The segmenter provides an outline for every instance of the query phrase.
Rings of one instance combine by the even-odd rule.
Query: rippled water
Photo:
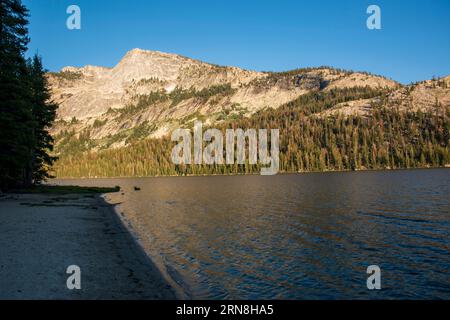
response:
[[[113,201],[122,203],[119,207],[140,237],[145,248],[164,273],[177,282],[187,297],[195,298],[258,299],[389,299],[404,298],[409,299],[450,298],[450,170],[446,169],[336,173],[264,176],[161,177],[157,178],[78,180],[59,180],[63,184],[109,186],[120,185],[125,193],[110,196]],[[369,291],[366,286],[368,265],[380,265],[382,291]],[[140,187],[141,191],[134,191],[134,186]]]

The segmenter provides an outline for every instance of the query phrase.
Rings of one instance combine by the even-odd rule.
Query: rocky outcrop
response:
[[[379,105],[389,108],[393,108],[405,112],[415,112],[420,111],[424,112],[436,110],[445,110],[450,107],[450,76],[442,79],[429,80],[406,86],[402,86],[396,89],[391,90],[384,96],[371,99],[367,99],[345,102],[337,105],[316,115],[320,117],[333,117],[338,115],[342,115],[346,117],[351,115],[370,116],[372,108]]]

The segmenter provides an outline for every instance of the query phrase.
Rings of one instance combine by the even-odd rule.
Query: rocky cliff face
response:
[[[277,108],[309,92],[339,88],[361,86],[389,88],[392,92],[392,101],[406,101],[404,95],[411,99],[414,106],[428,106],[431,100],[434,104],[436,94],[443,103],[449,103],[448,89],[427,88],[426,82],[413,88],[403,87],[394,81],[364,73],[351,72],[324,67],[302,69],[281,73],[256,72],[233,67],[218,66],[173,54],[135,49],[126,54],[122,60],[113,68],[86,66],[82,68],[66,67],[58,73],[50,73],[48,77],[52,90],[52,99],[59,104],[58,119],[52,131],[58,143],[69,133],[78,135],[85,134],[97,142],[95,147],[119,147],[127,144],[132,140],[167,135],[174,127],[187,126],[197,118],[207,123],[213,123],[250,115],[259,110],[266,108]],[[370,107],[370,101],[364,101],[362,107]],[[352,112],[352,108],[346,108],[345,112]]]
[[[237,68],[223,68],[173,54],[135,49],[126,54],[122,60],[113,68],[108,68],[88,66],[82,68],[66,67],[60,73],[48,75],[53,91],[53,97],[60,105],[58,116],[62,119],[68,119],[74,117],[80,120],[101,117],[109,108],[120,109],[133,102],[133,96],[148,94],[152,92],[162,90],[166,92],[171,92],[177,87],[202,89],[206,87],[230,82],[234,87],[264,75],[260,73],[241,70]]]

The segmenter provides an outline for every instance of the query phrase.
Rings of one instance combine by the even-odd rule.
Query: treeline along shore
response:
[[[224,132],[229,128],[245,130],[251,128],[280,129],[280,172],[301,172],[367,170],[443,167],[450,163],[449,132],[450,106],[437,103],[431,108],[424,110],[419,109],[390,107],[388,99],[391,90],[382,88],[357,87],[308,93],[276,109],[266,109],[258,112],[251,116],[220,123],[214,126]],[[135,142],[123,148],[91,150],[90,146],[95,142],[90,137],[90,131],[85,131],[77,135],[72,132],[65,131],[56,137],[59,142],[56,149],[60,158],[54,166],[57,177],[108,177],[213,174],[245,174],[260,173],[261,164],[207,165],[175,165],[171,159],[171,152],[176,143],[168,136],[156,139],[147,139]],[[353,101],[366,101],[372,99],[370,108],[367,112],[347,115],[340,113],[328,115],[335,105],[344,105]],[[437,81],[433,85],[447,89],[447,83]]]

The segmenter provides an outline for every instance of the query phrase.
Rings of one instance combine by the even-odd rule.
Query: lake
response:
[[[121,186],[124,193],[110,194],[107,199],[115,203],[122,203],[118,207],[139,238],[146,251],[164,274],[186,298],[227,299],[450,299],[450,169],[425,169],[416,170],[296,174],[269,176],[235,176],[177,177],[71,180],[57,180],[57,184],[72,184],[88,186]],[[368,290],[366,269],[371,265],[378,265],[381,270],[381,290]]]

